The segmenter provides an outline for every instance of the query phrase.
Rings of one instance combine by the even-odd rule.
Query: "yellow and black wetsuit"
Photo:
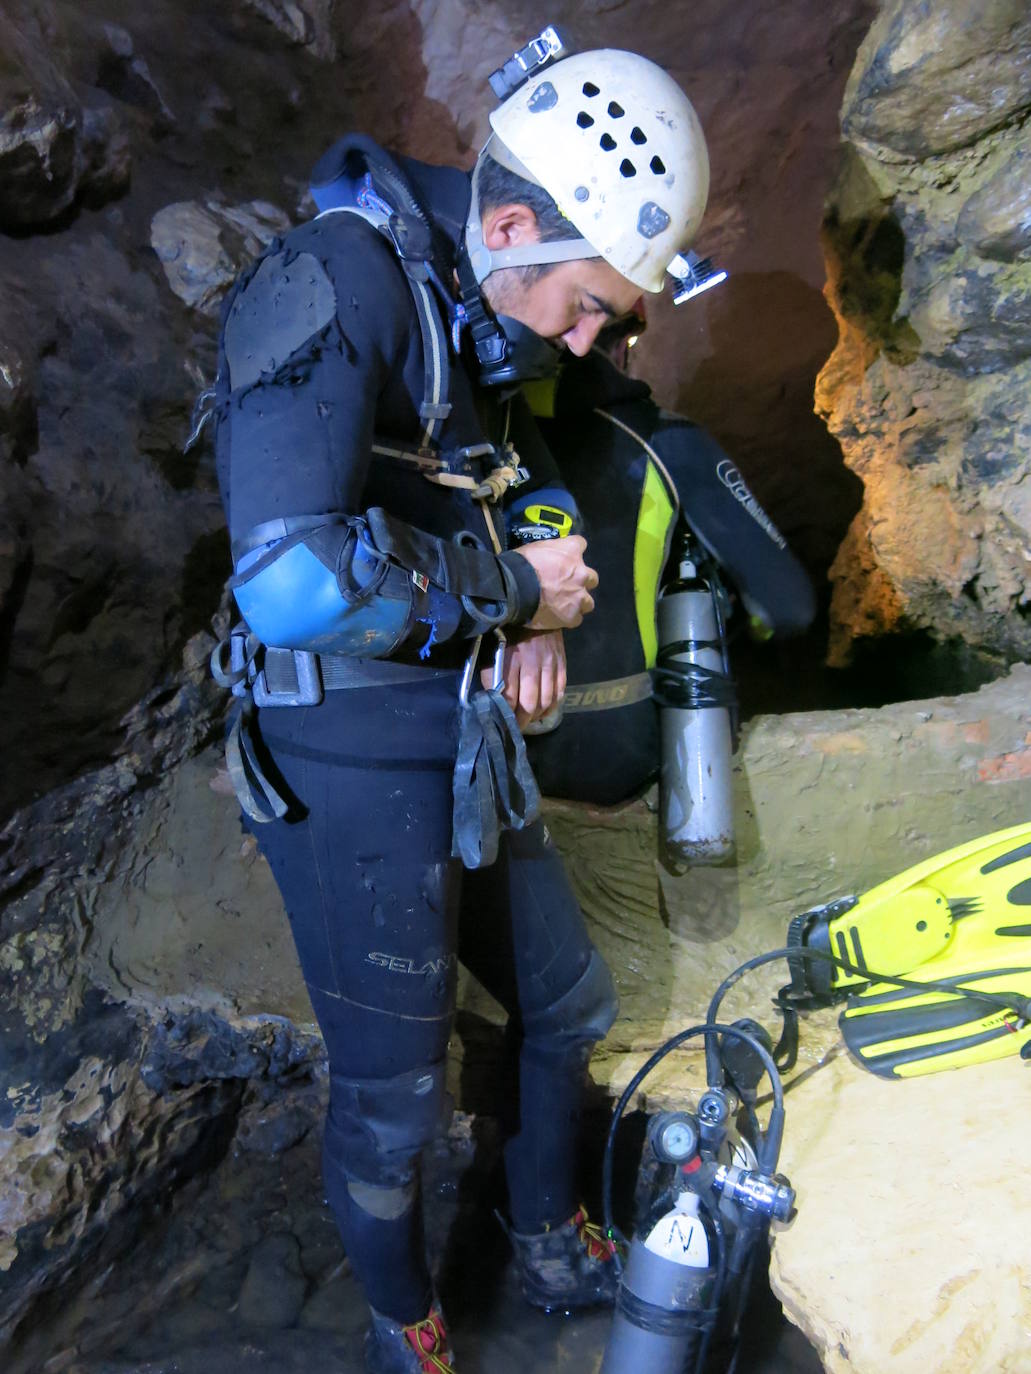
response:
[[[533,383],[525,391],[580,514],[589,563],[600,572],[595,611],[577,631],[565,635],[569,681],[562,724],[549,734],[529,737],[527,748],[544,793],[607,805],[626,800],[655,777],[659,762],[658,725],[649,676],[657,655],[656,603],[678,521],[682,519],[727,575],[749,614],[777,636],[804,632],[816,611],[810,579],[770,519],[755,500],[733,462],[710,435],[682,417],[660,410],[645,383],[626,377],[598,351],[566,364],[557,383]]]

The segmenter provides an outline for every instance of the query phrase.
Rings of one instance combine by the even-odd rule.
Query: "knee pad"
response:
[[[446,1111],[445,1062],[441,1062],[387,1079],[349,1079],[337,1074],[331,1077],[330,1103],[325,1132],[326,1164],[340,1168],[347,1178],[379,1188],[405,1188],[413,1181],[420,1151],[437,1136]]]
[[[541,1011],[523,1017],[523,1027],[526,1038],[533,1040],[546,1040],[557,1046],[601,1040],[611,1027],[618,1012],[618,998],[609,969],[598,952],[593,950],[585,972],[566,993]]]
[[[351,1202],[365,1213],[379,1221],[397,1221],[410,1212],[418,1196],[418,1187],[415,1179],[404,1185],[385,1187],[349,1179],[346,1187]]]

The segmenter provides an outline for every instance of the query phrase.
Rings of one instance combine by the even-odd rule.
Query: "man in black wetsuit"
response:
[[[216,454],[234,555],[233,591],[246,623],[224,674],[245,701],[229,741],[230,772],[283,896],[330,1062],[331,1094],[323,1154],[327,1196],[373,1311],[365,1358],[372,1371],[451,1371],[453,1365],[426,1261],[418,1178],[419,1153],[439,1129],[459,957],[508,1011],[519,1080],[505,1156],[513,1243],[525,1296],[539,1307],[568,1309],[612,1298],[611,1250],[578,1204],[572,1162],[579,1102],[591,1050],[616,1016],[612,978],[591,943],[559,859],[535,814],[514,716],[500,693],[471,690],[479,645],[505,633],[504,694],[524,722],[549,711],[565,685],[562,636],[592,610],[596,580],[579,537],[506,549],[503,513],[511,488],[556,487],[557,473],[515,386],[552,368],[563,350],[586,354],[600,327],[675,272],[703,210],[709,176],[704,141],[691,105],[662,69],[632,54],[605,51],[553,60],[546,34],[525,50],[474,176],[393,157],[362,136],[340,140],[317,167],[312,191],[324,213],[274,244],[236,283],[224,310],[216,400]]]

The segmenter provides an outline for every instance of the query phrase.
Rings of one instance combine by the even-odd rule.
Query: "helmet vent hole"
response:
[[[636,169],[633,163],[628,159],[624,159],[620,165],[620,173],[625,178],[630,178],[636,176]]]
[[[655,155],[651,160],[650,167],[653,173],[657,175],[663,175],[666,171],[665,165],[659,156]]]
[[[589,98],[592,98],[596,96],[600,93],[599,88],[591,82],[585,82],[582,88],[583,94]]]
[[[636,145],[640,146],[647,142],[647,138],[643,131],[636,125],[631,131],[630,137],[632,142]]]
[[[624,109],[615,101],[611,101],[607,107],[609,116],[613,119],[618,119],[623,117],[625,113]]]
[[[590,128],[595,122],[593,118],[585,111],[581,111],[577,117],[577,123],[580,128],[585,129]]]
[[[600,146],[605,151],[610,151],[614,150],[616,146],[616,142],[609,133],[603,133],[600,139]]]

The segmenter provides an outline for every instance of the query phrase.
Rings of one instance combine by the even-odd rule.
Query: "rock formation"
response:
[[[412,155],[467,164],[484,133],[488,71],[541,23],[535,7],[489,3],[471,14],[458,0],[395,0],[354,20],[351,8],[330,0],[239,0],[215,9],[185,0],[160,0],[130,13],[110,0],[10,0],[0,17],[0,504],[0,709],[8,724],[8,763],[0,788],[0,815],[101,760],[119,743],[121,718],[177,660],[183,645],[216,611],[228,560],[210,455],[203,447],[182,454],[193,400],[211,379],[219,294],[243,262],[293,218],[311,213],[306,174],[332,138],[355,126]],[[823,271],[814,231],[835,145],[839,90],[869,11],[866,0],[810,1],[785,27],[779,6],[760,0],[734,10],[708,0],[686,29],[673,9],[651,1],[631,16],[604,4],[557,7],[584,45],[632,43],[668,65],[692,93],[708,132],[715,179],[705,243],[736,275],[728,293],[694,304],[686,323],[659,309],[641,362],[666,400],[693,374],[689,403],[729,441],[739,441],[746,472],[821,576],[854,509],[856,485],[811,414],[811,380],[834,339],[832,318],[817,294]],[[824,479],[803,493],[777,473],[778,451],[794,462],[800,432]],[[777,146],[776,177],[787,187],[771,217],[771,142]],[[785,311],[797,343],[783,342]]]
[[[974,11],[961,0],[932,4],[889,0],[864,40],[845,94],[842,121],[847,156],[829,203],[826,231],[830,301],[839,319],[840,343],[820,376],[816,403],[864,486],[863,503],[833,564],[832,659],[844,662],[854,641],[919,629],[964,642],[1001,659],[1026,658],[1031,642],[1028,616],[1031,518],[1027,477],[1031,419],[1031,149],[1027,121],[1031,108],[1031,17],[1021,0],[999,0]]]

